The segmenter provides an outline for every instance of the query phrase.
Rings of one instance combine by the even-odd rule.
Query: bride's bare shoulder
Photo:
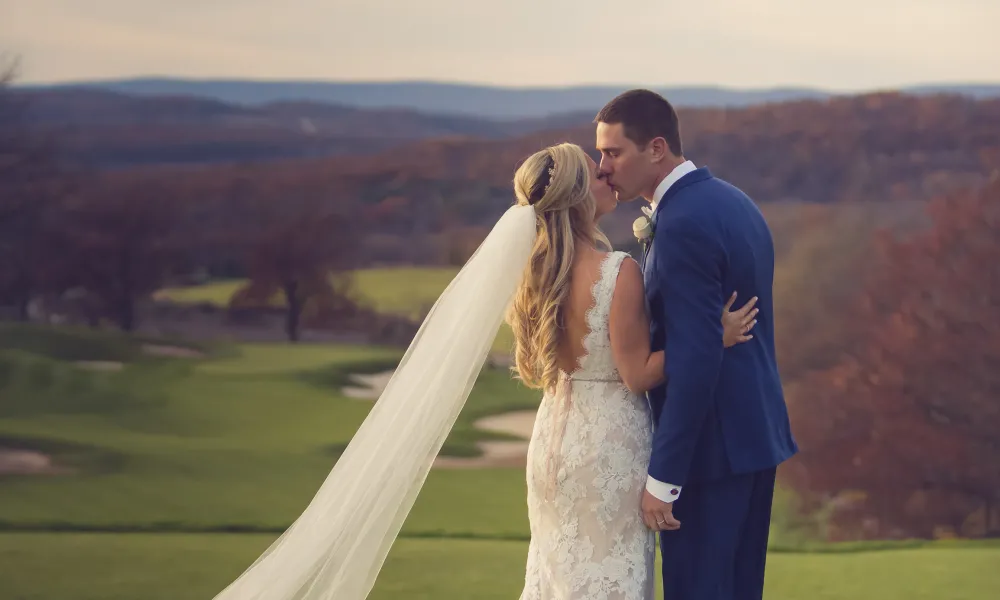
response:
[[[574,267],[575,275],[580,281],[584,280],[594,283],[601,280],[610,280],[614,288],[623,283],[642,286],[642,275],[640,266],[628,253],[619,251],[606,251],[593,248],[590,248],[578,255]]]
[[[641,277],[641,270],[638,263],[629,253],[622,251],[598,251],[600,256],[600,265],[608,265],[612,268],[617,268],[619,276],[623,270],[629,270],[631,274],[638,273]]]
[[[617,276],[617,283],[619,287],[623,285],[642,288],[643,284],[643,276],[640,265],[632,256],[627,253],[621,252],[621,260]]]
[[[628,253],[620,251],[607,251],[590,248],[577,258],[577,263],[576,267],[586,272],[590,272],[599,277],[605,274],[604,269],[617,267],[617,278],[621,278],[621,273],[626,270],[630,272],[628,276],[638,275],[641,281],[641,270],[637,262]]]

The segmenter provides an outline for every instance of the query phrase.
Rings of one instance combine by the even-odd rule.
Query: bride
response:
[[[386,557],[478,375],[505,315],[514,331],[516,373],[525,384],[543,390],[527,458],[528,510],[531,534],[522,600],[645,600],[653,598],[654,533],[643,523],[640,509],[652,439],[652,424],[644,392],[663,382],[664,352],[651,352],[641,272],[626,253],[600,250],[599,245],[611,247],[596,221],[616,207],[615,193],[598,174],[597,164],[578,146],[562,143],[531,155],[514,176],[516,200],[433,306],[380,398],[304,512],[242,575],[216,596],[216,600],[361,600],[368,597]],[[725,346],[745,341],[753,322],[752,302],[731,313],[732,297],[722,316]]]

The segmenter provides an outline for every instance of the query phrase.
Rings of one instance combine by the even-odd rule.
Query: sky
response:
[[[715,85],[741,88],[803,86],[845,91],[930,83],[994,83],[1000,81],[1000,0],[691,0],[687,3],[665,0],[517,0],[485,2],[461,0],[87,0],[0,0],[0,52],[20,56],[20,82],[35,83],[150,76],[349,81],[424,80],[512,86],[559,86],[585,84],[670,85]]]

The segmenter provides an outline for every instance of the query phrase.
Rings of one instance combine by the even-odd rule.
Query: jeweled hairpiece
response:
[[[548,170],[548,181],[544,189],[543,196],[548,193],[549,188],[551,185],[554,177],[555,171],[555,165],[553,161],[553,165]]]
[[[543,186],[536,185],[532,190],[537,191],[541,186],[541,193],[536,196],[534,194],[529,200],[529,204],[533,205],[545,197],[550,187],[554,177],[556,165],[551,155],[549,155],[546,160],[550,165],[547,170],[547,180]]]

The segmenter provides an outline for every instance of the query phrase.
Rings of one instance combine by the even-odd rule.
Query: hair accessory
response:
[[[546,160],[550,165],[547,170],[547,180],[542,188],[541,194],[529,198],[528,204],[533,205],[545,197],[551,185],[555,172],[556,165],[551,155],[549,155]],[[538,190],[539,186],[536,184],[532,190]]]

